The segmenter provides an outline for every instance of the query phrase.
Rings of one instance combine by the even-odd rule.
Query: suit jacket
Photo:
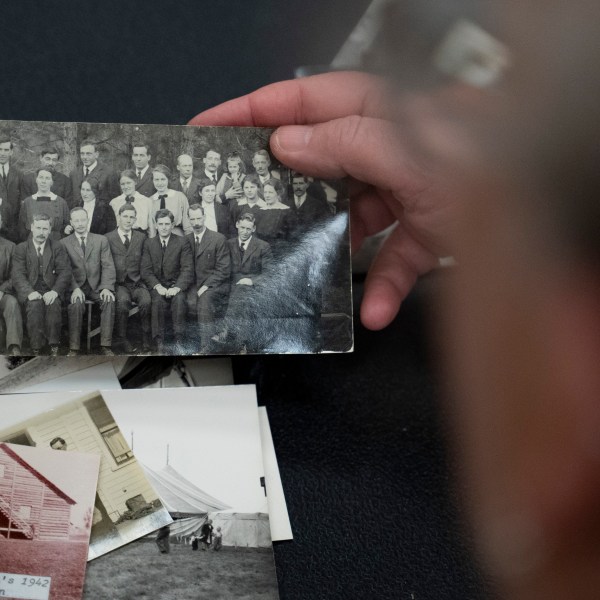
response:
[[[90,232],[102,235],[104,235],[108,232],[114,230],[117,226],[116,219],[114,211],[110,205],[97,199],[96,202],[90,226]]]
[[[11,277],[13,259],[13,255],[15,247],[15,243],[0,237],[0,291],[6,293],[12,293],[13,287]]]
[[[145,172],[140,181],[136,182],[136,191],[145,196],[149,197],[153,195],[156,191],[153,182],[152,167],[148,166],[147,170]],[[137,173],[137,169],[132,165],[132,169]]]
[[[39,275],[38,259],[35,247],[31,238],[17,245],[13,256],[12,279],[19,301],[23,304],[27,299],[28,295],[34,291],[34,287]],[[72,279],[71,268],[68,257],[62,242],[53,240],[49,238],[45,244],[43,256],[43,280],[50,289],[55,291],[61,296],[66,292]]]
[[[188,199],[190,205],[194,203],[200,203],[201,199],[199,186],[200,180],[197,178],[192,176],[188,187],[188,191],[185,193]],[[183,189],[181,185],[180,177],[178,176],[171,180],[169,187],[172,189],[183,192]]]
[[[250,240],[247,246],[242,259],[239,247],[239,240],[237,236],[228,240],[227,243],[229,247],[231,259],[231,278],[232,284],[236,284],[239,280],[247,277],[252,279],[254,286],[264,282],[265,277],[272,266],[273,259],[271,249],[269,244],[253,235]]]
[[[71,263],[72,277],[70,291],[81,288],[87,280],[91,288],[96,292],[106,289],[114,292],[115,288],[116,274],[115,267],[108,241],[104,236],[92,233],[87,233],[85,257],[78,238],[74,233],[60,241],[65,248]]]
[[[137,283],[141,281],[141,265],[144,243],[147,238],[144,234],[134,230],[131,233],[131,239],[129,249],[126,249],[116,228],[105,235],[106,239],[108,240],[116,271],[116,282],[123,285],[128,275],[130,280]]]
[[[226,244],[226,238],[220,233],[205,229],[201,242],[196,246],[194,233],[186,236],[192,252],[194,265],[195,280],[198,287],[205,285],[210,288],[214,288],[229,282],[231,269],[231,262],[229,249]]]
[[[216,202],[213,203],[215,212],[215,218],[217,226],[217,231],[226,237],[230,237],[236,230],[232,232],[231,225],[231,215],[229,207],[223,204]],[[206,212],[206,209],[202,203],[201,204]]]
[[[19,213],[21,200],[24,196],[22,194],[22,172],[12,164],[10,164],[6,180],[6,183],[0,175],[0,197],[2,201],[0,204],[0,214],[2,217],[2,227],[0,231],[0,235],[14,241],[17,239],[17,221]]]
[[[284,202],[293,210],[296,217],[296,233],[301,233],[309,229],[316,224],[332,215],[328,208],[326,201],[313,197],[307,193],[306,199],[299,209],[296,207],[294,194]]]
[[[57,171],[53,171],[53,183],[51,189],[53,193],[63,198],[68,204],[69,208],[73,208],[73,199],[71,179],[66,175]],[[36,173],[34,170],[23,175],[22,182],[22,199],[31,196],[37,192]]]
[[[99,189],[97,200],[104,201],[107,205],[112,198],[116,197],[120,192],[117,180],[117,175],[110,167],[98,161],[97,165],[89,175],[88,180],[96,182]],[[83,204],[80,192],[81,183],[85,179],[83,166],[81,164],[71,171],[70,177],[72,185],[73,201],[73,206],[79,206]]]
[[[191,248],[186,238],[172,234],[169,239],[166,251],[163,257],[160,235],[145,241],[142,259],[142,279],[150,290],[160,284],[167,288],[177,287],[184,291],[192,284],[194,277],[194,269]]]

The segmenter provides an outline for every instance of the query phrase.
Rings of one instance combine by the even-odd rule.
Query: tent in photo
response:
[[[216,513],[210,513],[209,517],[212,521],[213,528],[216,532],[216,527],[221,527],[222,539],[223,546],[263,548],[272,546],[269,518],[267,513],[238,513],[231,511],[225,511]]]

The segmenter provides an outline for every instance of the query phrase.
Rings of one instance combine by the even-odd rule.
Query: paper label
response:
[[[47,577],[31,576],[24,574],[0,573],[0,598],[12,598],[26,600],[48,600],[51,584],[51,577]]]

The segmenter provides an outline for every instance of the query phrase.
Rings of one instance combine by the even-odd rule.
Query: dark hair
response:
[[[266,157],[268,159],[269,163],[271,162],[271,158],[267,150],[263,149],[258,149],[260,150],[255,151],[252,158],[254,159],[255,155],[256,157],[257,155]]]
[[[71,210],[69,212],[71,218],[73,214],[78,211],[83,211],[86,215],[88,214],[84,207],[83,206],[78,206],[71,208]]]
[[[14,149],[14,145],[12,141],[10,133],[6,132],[0,132],[0,144],[1,144],[9,142],[10,144],[10,149]]]
[[[126,169],[121,172],[119,176],[119,181],[122,177],[126,177],[132,179],[134,182],[136,179],[136,174],[134,170],[132,169]]]
[[[307,183],[309,182],[309,178],[305,175],[296,171],[293,171],[291,175],[292,182],[294,178],[301,178]]]
[[[199,185],[198,187],[201,192],[205,187],[210,186],[216,186],[215,182],[207,177],[204,177],[199,180]]]
[[[256,220],[254,215],[251,213],[247,212],[241,214],[236,221],[236,225],[239,222],[246,220],[252,222],[254,225]]]
[[[277,194],[280,199],[284,196],[284,188],[280,180],[274,178],[270,178],[270,179],[263,183],[263,191],[265,186],[269,185],[269,186],[273,187]]]
[[[120,215],[124,212],[128,210],[133,210],[137,217],[137,212],[132,203],[127,202],[122,205],[121,206],[118,211],[118,215]]]
[[[159,209],[155,214],[155,222],[158,222],[159,219],[162,218],[168,217],[170,219],[171,223],[174,223],[174,216],[172,212],[170,210],[166,209]]]
[[[58,149],[55,147],[45,147],[40,150],[40,157],[42,157],[46,155],[47,154],[57,154],[60,158],[60,153]]]
[[[198,203],[193,203],[195,204],[191,204],[188,209],[188,217],[191,210],[200,210],[204,216],[204,213],[205,215],[203,207]]]
[[[132,144],[132,153],[134,148],[138,147],[142,147],[146,149],[147,156],[151,156],[150,148],[148,144],[142,141],[134,141]]]
[[[86,179],[84,178],[81,183],[80,186],[80,190],[82,189],[81,188],[84,183],[88,183],[95,197],[98,198],[99,194],[99,187],[98,182],[94,179]]]
[[[35,171],[36,173],[36,179],[37,177],[41,171],[43,171],[47,172],[54,178],[51,170],[46,167],[40,167]]]
[[[49,222],[51,227],[52,227],[52,218],[48,215],[44,213],[36,213],[32,215],[30,226],[31,225],[32,225],[34,221],[47,221]]]
[[[245,176],[245,177],[242,184],[242,187],[248,182],[253,184],[260,188],[261,185],[260,180],[256,174],[249,174]]]

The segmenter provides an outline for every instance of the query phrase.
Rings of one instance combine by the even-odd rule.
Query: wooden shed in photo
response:
[[[11,539],[23,539],[55,541],[69,539],[71,508],[77,503],[30,465],[6,444],[0,442],[0,538]]]

